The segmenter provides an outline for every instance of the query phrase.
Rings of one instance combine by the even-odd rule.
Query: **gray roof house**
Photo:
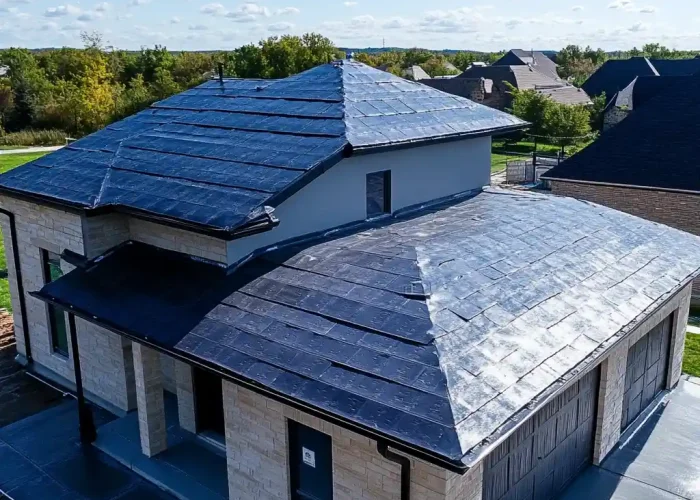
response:
[[[535,90],[550,97],[556,102],[572,105],[590,105],[591,101],[588,95],[581,89],[569,84],[563,80],[549,76],[528,65],[494,66],[472,66],[456,77],[451,79],[440,79],[420,80],[425,84],[437,89],[474,100],[490,107],[501,110],[509,109],[512,99],[506,82],[516,88],[524,90]]]
[[[421,66],[417,65],[413,65],[403,71],[404,77],[410,80],[416,81],[430,79],[431,77]]]
[[[529,66],[541,73],[553,79],[560,79],[557,70],[558,65],[553,60],[543,53],[539,51],[530,50],[512,49],[491,65],[496,66]]]
[[[489,189],[491,137],[528,126],[513,116],[349,60],[324,65],[280,81],[217,79],[165,100],[39,160],[0,176],[0,201],[20,359],[32,370],[114,412],[118,418],[94,430],[87,405],[81,412],[82,439],[157,479],[160,486],[186,497],[221,498],[492,500],[519,496],[551,499],[590,463],[601,461],[659,392],[679,382],[691,280],[700,273],[700,238],[604,207],[567,198]],[[201,490],[202,464],[179,460],[177,477],[164,473],[166,449],[219,447],[227,465],[205,471],[212,489]]]

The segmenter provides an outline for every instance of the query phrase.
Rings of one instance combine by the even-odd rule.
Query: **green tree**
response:
[[[549,109],[545,127],[547,136],[556,144],[562,147],[569,146],[582,142],[591,135],[590,112],[586,107],[581,105],[569,105],[554,103],[554,105]]]
[[[525,90],[518,89],[507,82],[504,82],[508,88],[508,91],[512,97],[511,107],[510,112],[516,116],[532,124],[529,131],[536,136],[544,136],[548,135],[548,119],[556,103],[550,98],[531,89]]]
[[[607,102],[605,92],[602,92],[601,94],[591,99],[593,104],[590,108],[590,117],[591,127],[593,131],[602,131],[603,128],[604,114]]]

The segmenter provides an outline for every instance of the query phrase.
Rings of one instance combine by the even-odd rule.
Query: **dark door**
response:
[[[195,399],[197,431],[200,432],[211,431],[223,435],[225,434],[222,386],[221,378],[209,372],[199,369],[193,368]]]
[[[483,500],[549,500],[556,497],[577,475],[591,463],[595,431],[595,412],[599,381],[599,370],[595,369],[584,376],[564,392],[527,420],[520,428],[485,459]]]
[[[289,430],[290,476],[292,500],[333,500],[332,456],[332,444],[330,436],[295,422],[289,421]]]
[[[622,430],[626,429],[665,387],[668,364],[672,319],[670,315],[632,346],[628,351],[621,425]]]

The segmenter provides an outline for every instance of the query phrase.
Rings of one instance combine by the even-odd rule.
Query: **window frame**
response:
[[[391,169],[388,170],[376,171],[367,173],[365,177],[365,199],[366,211],[367,209],[367,204],[369,200],[369,193],[368,188],[370,176],[373,176],[381,174],[383,183],[382,187],[383,203],[382,212],[378,212],[374,214],[370,214],[367,210],[366,215],[367,220],[392,214],[392,196],[391,181],[392,183]]]
[[[68,329],[66,325],[66,316],[64,311],[52,304],[46,303],[47,326],[52,353],[67,358],[69,357],[68,336]],[[56,259],[51,259],[52,254],[58,257],[58,264],[60,269],[60,255],[55,252],[43,248],[39,250],[41,254],[42,276],[44,285],[52,282],[51,269],[51,261]],[[62,321],[62,331],[65,348],[61,345],[59,321]]]

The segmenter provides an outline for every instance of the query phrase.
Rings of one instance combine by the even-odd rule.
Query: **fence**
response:
[[[535,152],[530,156],[519,159],[506,161],[506,184],[539,184],[541,176],[555,166],[559,165],[566,157],[560,155],[554,156],[542,155]]]

